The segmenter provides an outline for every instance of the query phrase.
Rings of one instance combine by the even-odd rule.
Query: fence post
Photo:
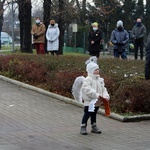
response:
[[[86,43],[85,38],[85,32],[83,32],[83,45],[84,53],[86,53],[85,44]]]

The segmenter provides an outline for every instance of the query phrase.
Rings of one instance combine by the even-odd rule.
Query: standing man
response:
[[[138,18],[136,23],[132,30],[132,36],[134,39],[135,53],[134,57],[135,55],[135,60],[137,60],[138,56],[138,48],[140,48],[140,58],[142,61],[143,57],[143,52],[144,42],[144,38],[146,34],[146,28],[142,23],[140,18]]]
[[[46,28],[45,30],[45,25],[44,25],[39,17],[38,16],[35,20],[35,23],[32,27],[31,33],[33,36],[33,41],[36,51],[37,54],[45,54],[44,46],[45,40],[45,32]]]
[[[111,36],[111,42],[113,43],[114,47],[114,56],[115,58],[119,58],[121,56],[122,59],[127,59],[126,50],[125,52],[126,47],[126,43],[127,44],[129,40],[129,36],[128,32],[124,29],[123,24],[123,23],[120,19],[117,23],[117,27],[116,29],[112,31]]]
[[[89,45],[88,50],[90,55],[93,56],[97,56],[95,57],[99,58],[100,49],[101,49],[100,43],[102,39],[102,33],[98,28],[98,23],[96,22],[95,21],[92,25],[92,29],[89,33],[88,37]]]

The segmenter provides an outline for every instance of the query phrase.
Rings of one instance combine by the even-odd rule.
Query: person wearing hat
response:
[[[140,48],[140,57],[141,61],[143,58],[143,54],[144,40],[146,33],[146,28],[142,23],[141,19],[139,18],[138,18],[135,25],[132,30],[132,37],[134,40],[135,51],[134,56],[136,61],[138,57],[138,48]]]
[[[99,29],[98,27],[98,23],[96,22],[95,21],[92,25],[92,29],[89,33],[88,38],[89,43],[88,50],[90,55],[93,56],[97,56],[95,57],[99,58],[101,48],[100,43],[100,42],[102,39],[102,33]]]
[[[45,54],[44,43],[45,45],[45,29],[46,31],[45,25],[44,25],[39,17],[38,16],[35,20],[35,23],[32,27],[31,33],[33,36],[33,43],[35,47],[37,55],[38,54]]]
[[[47,46],[47,50],[49,54],[50,51],[51,55],[57,54],[55,55],[58,55],[59,43],[59,39],[60,31],[58,27],[58,24],[54,21],[56,20],[50,20],[50,23],[46,32]]]
[[[81,123],[80,134],[85,135],[87,135],[87,129],[86,131],[87,124],[89,117],[91,120],[91,132],[93,133],[100,134],[101,132],[97,126],[96,121],[96,117],[99,107],[99,106],[95,104],[97,101],[103,97],[106,101],[109,101],[110,97],[108,93],[104,83],[104,79],[100,77],[99,72],[99,66],[94,61],[88,60],[90,61],[86,61],[86,68],[87,76],[83,81],[81,89],[82,95],[82,97],[84,101],[84,112]],[[92,105],[92,110],[91,108]]]
[[[115,58],[119,58],[121,56],[122,59],[127,59],[126,51],[126,47],[129,40],[129,36],[128,32],[124,29],[123,24],[124,23],[120,20],[116,22],[118,23],[117,24],[115,30],[112,31],[111,36],[111,42],[112,42],[114,46],[113,50],[114,48],[114,56]]]

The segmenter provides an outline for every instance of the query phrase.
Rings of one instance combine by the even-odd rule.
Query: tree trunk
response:
[[[59,0],[59,10],[58,23],[60,31],[59,42],[59,54],[63,55],[61,54],[63,54],[63,50],[64,36],[63,24],[62,19],[64,8],[64,1],[63,0]]]
[[[3,11],[3,6],[5,2],[5,0],[1,1],[3,2],[0,2],[0,50],[1,48],[1,35],[3,23],[4,19],[3,20],[3,15],[4,9]]]
[[[1,35],[3,23],[3,15],[4,14],[0,15],[0,50],[1,48]]]
[[[47,29],[50,21],[50,17],[51,5],[51,0],[44,0],[43,9],[44,7],[44,12],[43,17],[44,15],[43,22],[45,25],[46,29]],[[45,50],[47,53],[47,41],[45,36]]]
[[[23,1],[18,3],[19,5],[19,12],[20,28],[20,44],[21,52],[32,53],[31,38],[31,0],[25,0],[27,1]]]

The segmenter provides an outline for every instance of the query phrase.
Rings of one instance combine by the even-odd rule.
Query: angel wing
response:
[[[82,103],[82,96],[81,89],[83,81],[85,78],[84,76],[80,76],[76,78],[73,84],[72,89],[72,93],[74,97],[74,99]]]

